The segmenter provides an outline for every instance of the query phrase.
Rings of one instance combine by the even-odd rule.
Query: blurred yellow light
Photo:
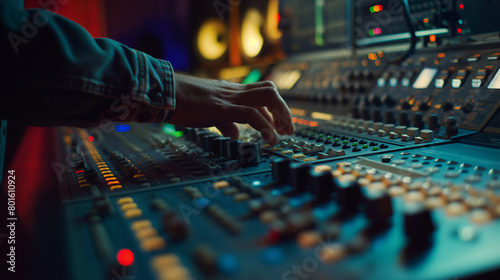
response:
[[[252,8],[247,11],[243,19],[242,26],[241,34],[242,46],[243,53],[248,57],[255,57],[259,54],[262,49],[264,41],[260,31],[261,27],[263,24],[263,19],[261,15],[257,9]]]
[[[282,32],[278,29],[278,25],[279,21],[278,22],[279,14],[279,9],[278,11],[279,5],[278,0],[269,0],[268,7],[266,23],[266,33],[270,40],[271,40],[275,41],[280,39],[282,35]]]
[[[200,54],[204,59],[211,60],[216,60],[222,57],[228,48],[227,37],[227,28],[219,19],[215,18],[210,18],[205,21],[202,25],[197,35],[197,48]]]

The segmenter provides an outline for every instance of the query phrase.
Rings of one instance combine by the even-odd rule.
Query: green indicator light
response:
[[[175,126],[167,123],[163,125],[162,130],[163,133],[173,136],[177,138],[184,136],[182,131],[177,131],[175,130]]]
[[[350,143],[346,140],[342,142],[344,143],[342,144],[346,144]]]
[[[341,140],[339,138],[335,138],[334,141],[335,142],[339,142]]]
[[[373,146],[372,151],[376,151],[380,149],[378,147],[374,147]]]
[[[319,134],[318,136],[319,138],[323,138],[325,136],[323,134]]]
[[[373,31],[373,29],[371,29],[370,28],[369,33],[370,36],[374,36],[375,34]]]
[[[363,145],[362,147],[363,149],[367,149],[368,147],[368,145]]]
[[[355,142],[351,145],[354,146],[358,146],[358,144],[359,143]]]
[[[371,13],[375,13],[374,6],[372,6],[371,5],[370,10]]]
[[[331,140],[331,136],[327,136],[326,139],[327,140]]]
[[[323,31],[324,33],[323,12],[324,0],[315,0],[315,41],[316,45],[321,46],[324,44]]]
[[[261,77],[261,71],[257,69],[253,69],[249,74],[242,82],[242,84],[248,84],[257,82]]]

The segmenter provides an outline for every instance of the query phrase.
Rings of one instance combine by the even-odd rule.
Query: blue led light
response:
[[[271,247],[264,250],[261,255],[263,261],[268,264],[271,265],[276,265],[282,263],[284,259],[284,253],[282,249],[275,247]]]
[[[120,125],[116,125],[115,127],[115,130],[118,132],[125,132],[130,131],[131,128],[130,125],[124,124]]]
[[[229,254],[221,254],[218,259],[217,262],[217,266],[220,273],[224,275],[233,275],[238,272],[239,267],[239,263],[237,259],[233,255]]]
[[[254,186],[260,186],[262,184],[261,181],[253,181],[252,184]]]
[[[200,197],[202,198],[195,199],[194,202],[194,206],[199,209],[203,209],[207,207],[209,205],[210,201],[205,197]]]

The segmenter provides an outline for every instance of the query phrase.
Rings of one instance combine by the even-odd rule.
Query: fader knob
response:
[[[390,124],[395,124],[396,122],[395,118],[394,117],[394,113],[390,111],[387,111],[385,114],[385,123]]]
[[[412,118],[413,125],[418,128],[421,129],[423,129],[425,125],[423,121],[423,117],[421,113],[415,113]]]
[[[311,184],[311,193],[317,197],[319,199],[327,199],[332,192],[336,189],[333,179],[332,174],[329,172],[323,172],[319,173],[315,172],[310,172]]]
[[[229,137],[223,137],[220,144],[221,148],[221,156],[225,158],[230,158],[231,156],[231,150],[230,146],[231,140]]]
[[[375,122],[382,122],[382,118],[380,110],[376,109],[372,111],[372,120]]]
[[[442,107],[441,107],[444,112],[449,112],[452,108],[453,110],[453,104],[449,102],[446,102],[442,104]]]
[[[450,137],[454,136],[458,134],[457,122],[455,118],[453,117],[449,117],[446,122],[446,133],[445,131],[446,136]]]
[[[304,163],[296,165],[295,165],[291,167],[291,183],[294,189],[298,190],[302,190],[305,189],[308,184],[309,180],[309,174],[311,169],[311,165],[309,164]],[[289,177],[289,174],[285,174],[285,176]]]
[[[404,112],[401,112],[399,115],[398,122],[399,120],[399,125],[404,126],[409,126],[409,124],[408,113]]]
[[[439,120],[436,114],[430,114],[428,118],[428,126],[430,130],[434,130],[438,128],[440,128],[439,121]]]
[[[243,143],[238,147],[240,165],[243,167],[256,166],[260,163],[261,159],[261,153],[259,143]]]
[[[364,197],[362,193],[359,183],[355,180],[352,181],[344,182],[339,183],[338,188],[338,204],[342,207],[342,211],[348,213],[355,212],[357,209],[359,204],[364,201]]]
[[[432,220],[431,213],[426,207],[423,203],[417,202],[411,202],[405,204],[404,213],[404,232],[410,239],[415,240],[423,239],[430,235],[435,230],[435,226]]]
[[[280,158],[275,160],[274,160],[272,164],[272,173],[273,179],[276,183],[280,184],[284,184],[288,183],[289,178],[290,174],[290,165],[292,161],[291,159],[287,158]]]
[[[368,188],[365,188],[366,205],[365,212],[366,217],[374,223],[383,222],[390,218],[393,214],[393,210],[391,198],[386,191],[372,191]]]
[[[474,104],[470,102],[468,102],[464,105],[463,105],[461,109],[464,113],[468,114],[472,112],[474,108]]]
[[[434,138],[434,133],[433,131],[428,129],[423,129],[425,130],[421,130],[420,135],[420,136],[424,141],[429,142],[427,141],[432,141]]]
[[[231,140],[230,145],[230,151],[231,159],[237,159],[239,154],[239,149],[241,143],[243,143],[239,140]]]

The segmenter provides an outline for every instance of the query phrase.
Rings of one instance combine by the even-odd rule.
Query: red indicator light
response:
[[[281,18],[280,14],[277,14],[277,20],[278,22],[282,19]]]
[[[460,28],[458,28],[457,31],[458,33],[462,33],[462,29]]]
[[[429,38],[430,41],[432,42],[436,42],[436,36],[435,35],[431,35]]]
[[[76,174],[84,173],[84,170],[79,170],[75,171],[75,175]]]
[[[123,266],[128,266],[132,264],[134,260],[134,255],[132,251],[128,249],[121,249],[117,254],[117,261]]]
[[[424,18],[423,21],[424,23],[428,23],[429,21],[429,19],[428,18]]]
[[[91,143],[92,142],[94,141],[94,137],[93,136],[89,136],[88,139]]]
[[[460,9],[464,9],[464,5],[462,4],[459,5]]]

